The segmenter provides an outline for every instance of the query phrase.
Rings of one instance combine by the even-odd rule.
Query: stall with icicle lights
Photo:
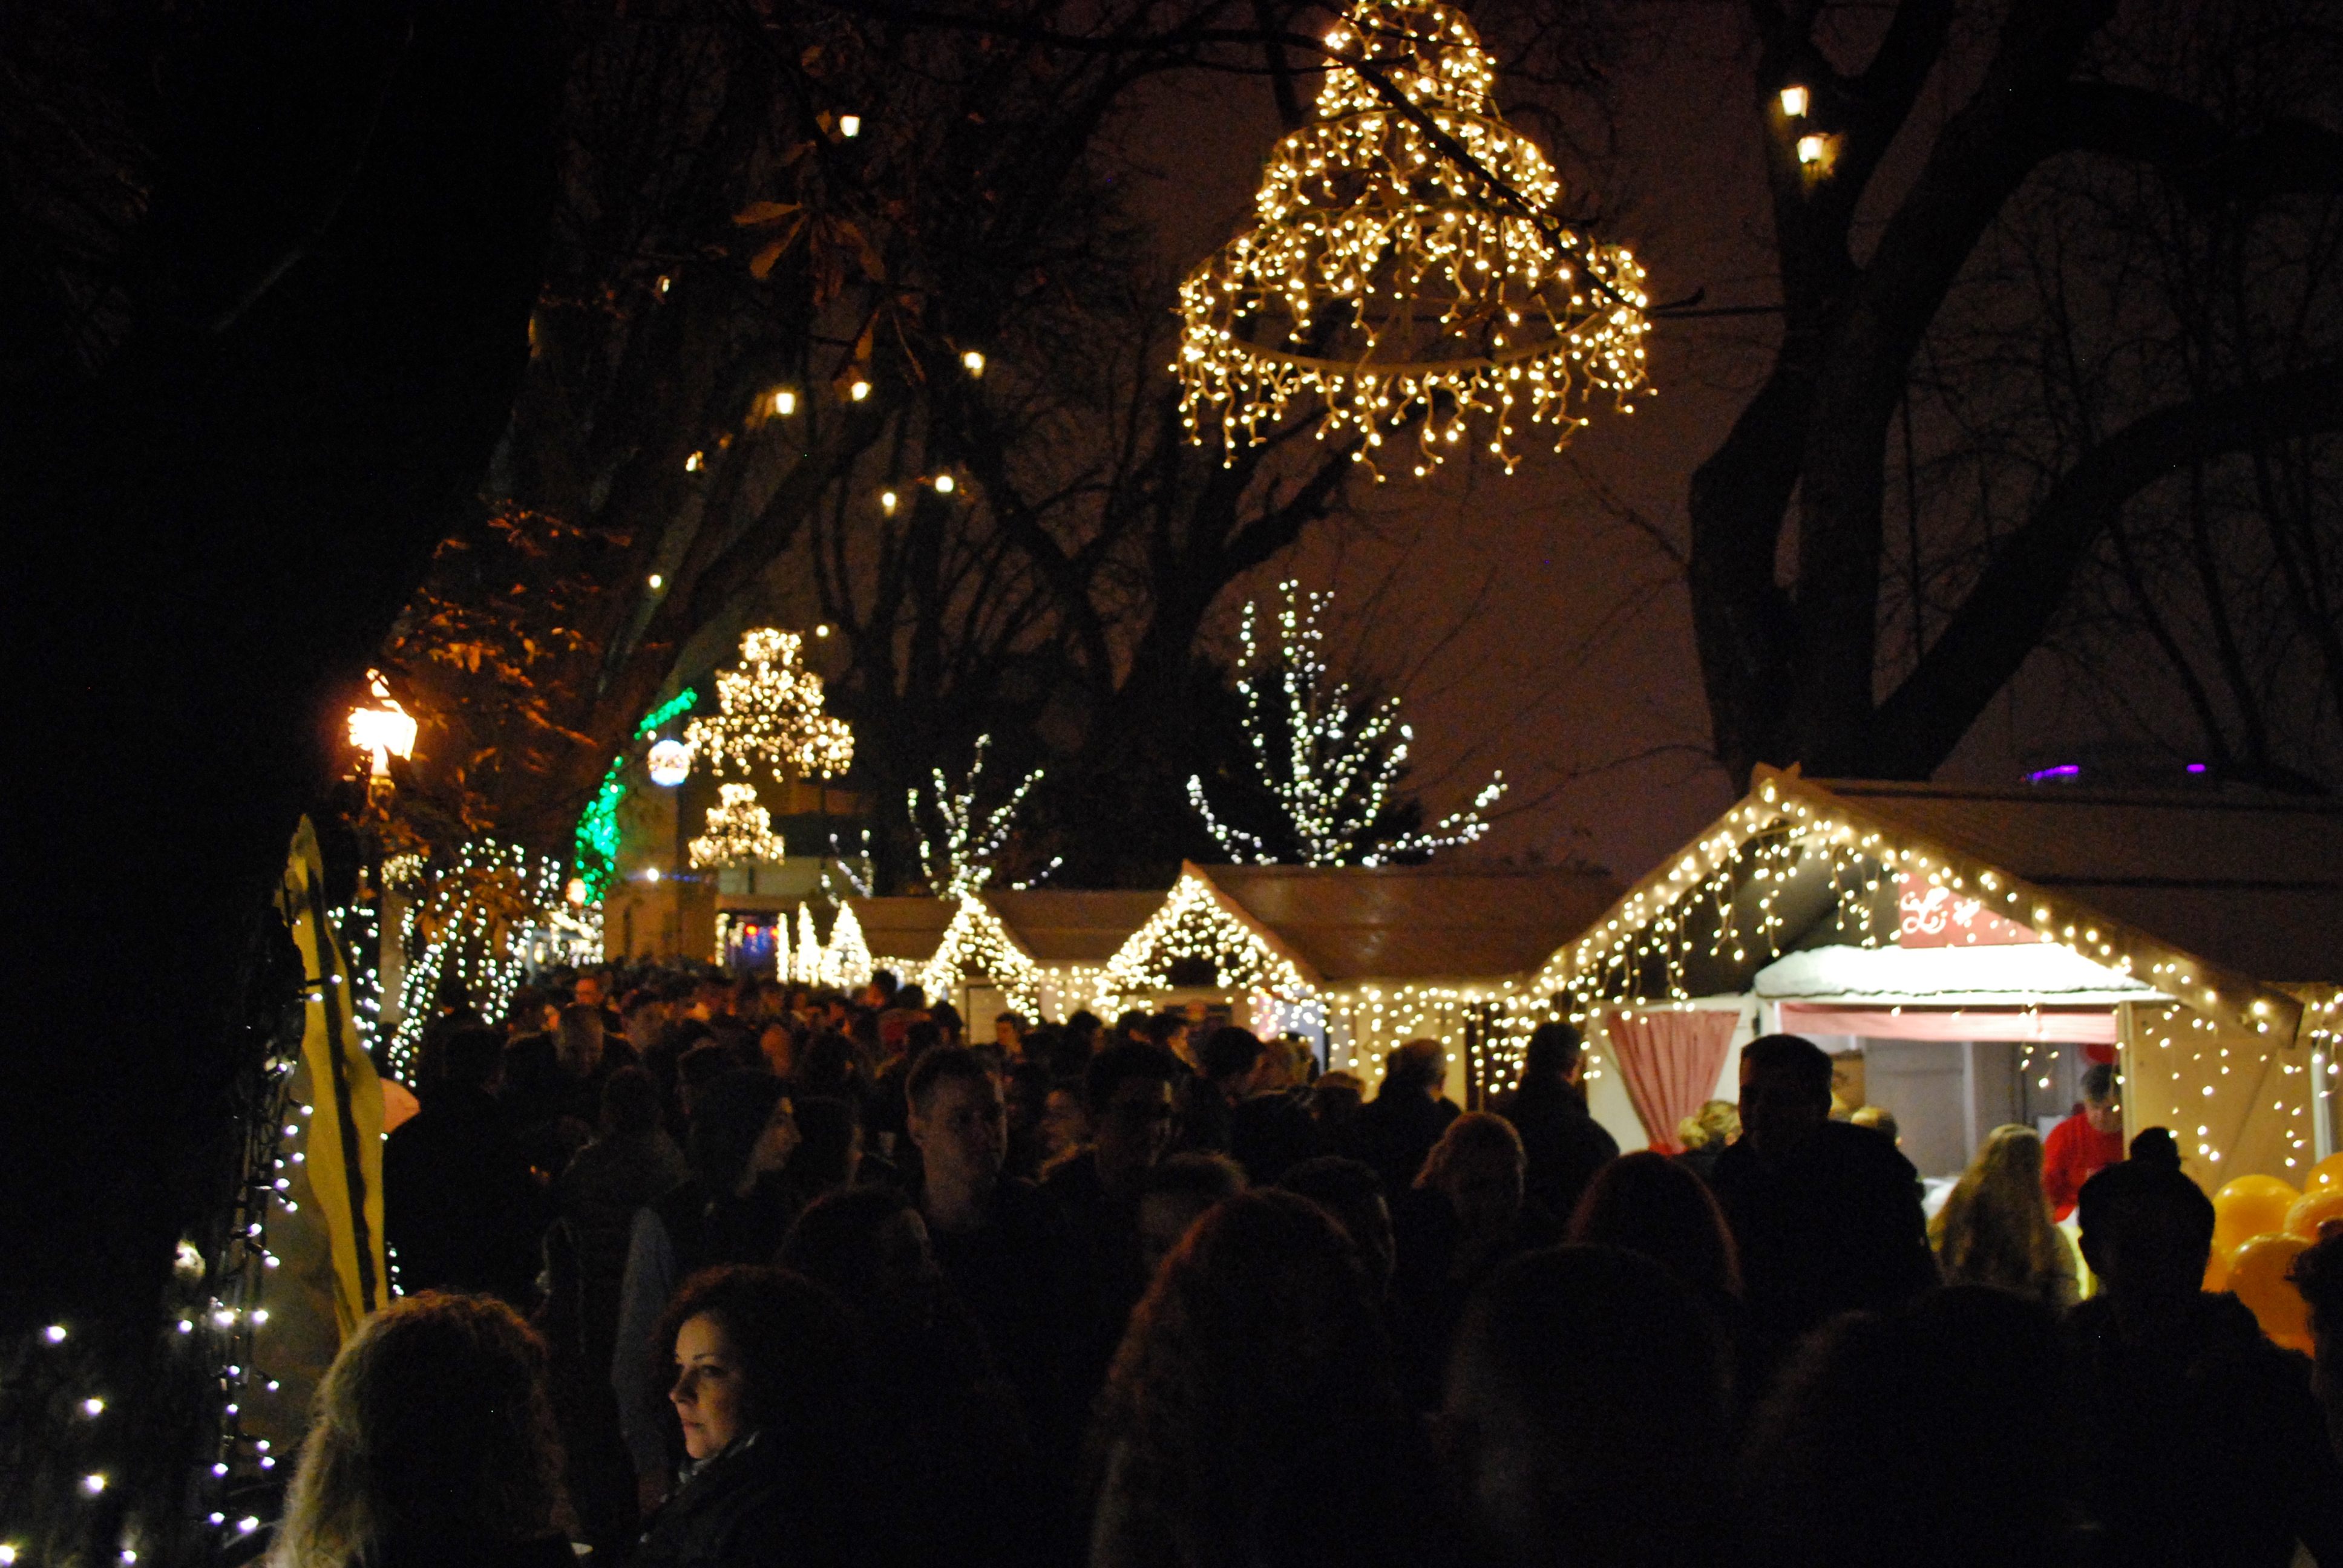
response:
[[[2119,1062],[2126,1131],[2169,1127],[2194,1177],[2211,1189],[2249,1172],[2296,1180],[2336,1147],[2333,1054],[2343,1013],[2343,813],[2328,806],[2211,789],[2181,795],[2101,794],[2060,785],[2003,792],[1905,784],[1818,782],[1760,767],[1749,794],[1554,954],[1519,1000],[1523,1023],[1565,1016],[1584,1029],[1594,1050],[1589,1105],[1626,1147],[1674,1148],[1678,1121],[1707,1099],[1736,1096],[1738,1049],[1756,1033],[1785,1030],[1814,1037],[1840,1061],[1840,1094],[1893,1111],[1914,1162],[1928,1176],[1954,1173],[1993,1125],[2014,1121],[2046,1126],[2073,1108],[2080,1074],[2094,1060]]]
[[[990,1020],[1005,1010],[1061,1021],[1081,1009],[1095,1008],[1101,994],[1101,982],[1112,958],[1162,903],[1162,895],[1146,890],[986,890],[957,899],[918,897],[854,899],[845,906],[841,918],[855,920],[868,936],[863,974],[882,968],[960,1010],[975,1038],[989,1037]]]
[[[1527,1011],[1519,1002],[1538,961],[1562,935],[1578,930],[1614,897],[1617,885],[1600,869],[1579,866],[1530,869],[1435,865],[1414,867],[1186,866],[1157,910],[1107,964],[1093,1007],[1104,1016],[1125,1008],[1202,1003],[1265,1036],[1292,1032],[1309,1039],[1323,1067],[1357,1072],[1372,1089],[1380,1082],[1386,1053],[1419,1037],[1439,1040],[1447,1055],[1449,1098],[1477,1106],[1496,1064],[1513,1060]]]

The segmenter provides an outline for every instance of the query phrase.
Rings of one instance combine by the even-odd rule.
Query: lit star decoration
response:
[[[1501,773],[1494,773],[1469,809],[1451,815],[1426,830],[1389,835],[1380,828],[1406,766],[1413,736],[1395,696],[1361,710],[1347,683],[1332,683],[1323,658],[1320,613],[1332,596],[1302,592],[1290,580],[1282,584],[1275,650],[1265,651],[1256,632],[1258,605],[1248,603],[1239,628],[1246,674],[1237,684],[1243,705],[1242,723],[1260,781],[1276,799],[1294,840],[1300,864],[1381,866],[1401,856],[1427,856],[1441,849],[1469,844],[1484,835],[1490,825],[1483,815],[1506,790]],[[1189,800],[1224,854],[1236,863],[1275,863],[1261,838],[1220,819],[1212,811],[1200,776],[1188,782]]]
[[[1182,413],[1192,438],[1215,409],[1229,452],[1283,421],[1295,398],[1323,403],[1320,438],[1355,429],[1365,461],[1391,431],[1419,419],[1418,477],[1460,447],[1473,414],[1493,424],[1485,446],[1511,471],[1517,416],[1554,427],[1557,450],[1585,419],[1573,410],[1599,390],[1628,413],[1645,378],[1644,270],[1624,247],[1596,245],[1562,226],[1553,213],[1562,186],[1540,148],[1504,124],[1493,101],[1493,65],[1463,15],[1433,0],[1361,0],[1325,37],[1331,66],[1311,124],[1285,136],[1270,156],[1255,201],[1255,222],[1189,275],[1181,286]]]
[[[822,713],[823,682],[799,663],[803,639],[794,633],[766,628],[749,631],[742,639],[740,666],[716,675],[720,715],[691,719],[685,738],[695,757],[706,759],[719,780],[734,771],[751,776],[759,766],[778,777],[792,774],[831,777],[844,772],[853,760],[853,737],[845,722]]]
[[[771,830],[769,810],[759,802],[754,785],[728,783],[719,786],[719,804],[708,809],[706,834],[692,839],[688,848],[691,865],[696,868],[740,866],[780,861],[785,856],[784,841]]]

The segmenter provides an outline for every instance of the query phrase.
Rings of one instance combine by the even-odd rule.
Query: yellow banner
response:
[[[372,1064],[359,1045],[348,974],[325,906],[321,857],[313,826],[305,816],[295,836],[277,902],[303,960],[308,987],[302,1053],[313,1100],[306,1142],[307,1181],[326,1221],[334,1267],[336,1313],[344,1340],[388,1298],[383,1223],[382,1171],[383,1091]]]

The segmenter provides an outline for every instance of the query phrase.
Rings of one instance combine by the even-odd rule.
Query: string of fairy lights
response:
[[[1645,377],[1644,269],[1625,248],[1589,242],[1554,217],[1562,185],[1538,146],[1506,125],[1494,104],[1494,65],[1463,14],[1433,0],[1360,0],[1324,37],[1329,69],[1311,124],[1285,136],[1269,155],[1250,226],[1202,263],[1181,284],[1182,416],[1193,439],[1215,416],[1230,454],[1282,422],[1297,399],[1322,406],[1320,437],[1356,432],[1356,457],[1370,466],[1388,430],[1418,420],[1414,473],[1421,477],[1460,447],[1476,417],[1491,426],[1485,449],[1512,471],[1517,417],[1553,427],[1557,450],[1586,419],[1574,409],[1600,391],[1630,414]]]
[[[1030,791],[1043,779],[1045,770],[1038,768],[1024,775],[1002,802],[987,811],[978,806],[978,792],[990,736],[978,736],[970,769],[956,788],[940,767],[932,771],[932,794],[916,787],[907,791],[908,814],[916,832],[921,869],[934,896],[966,902],[993,878],[999,855],[1013,833],[1018,814]],[[942,824],[941,831],[931,843],[925,820],[930,814]],[[1054,857],[1040,876],[1054,871],[1062,860]],[[1020,891],[1031,883],[1017,884]]]
[[[1837,802],[1805,797],[1789,780],[1768,779],[1682,856],[1638,886],[1601,922],[1555,956],[1516,1001],[1529,1017],[1564,1017],[1583,1026],[1604,1005],[1640,1000],[1686,1007],[1694,1001],[1684,983],[1686,965],[1694,956],[1742,964],[1780,957],[1785,932],[1782,901],[1794,876],[1818,869],[1827,874],[1831,911],[1858,946],[1878,947],[1885,935],[1874,911],[1887,878],[1907,876],[1968,896],[2081,958],[2157,988],[2165,1005],[2133,1003],[2136,1042],[2167,1051],[2187,1043],[2189,1061],[2207,1069],[2197,1097],[2216,1100],[2218,1079],[2277,1064],[2282,1081],[2322,1070],[2332,1025],[2324,1020],[2304,1029],[2309,1064],[2273,1058],[2278,1005],[2249,980],[2209,973],[2202,962],[2057,895],[1942,849],[1911,843]],[[2283,1162],[2291,1168],[2312,1146],[2311,1092],[2271,1101],[2271,1112],[2287,1117]],[[2223,1154],[2213,1122],[2183,1117],[2195,1130],[2194,1151],[2216,1166]],[[1662,980],[1655,997],[1647,983],[1655,968]],[[1517,1079],[1518,1058],[1499,1068]],[[2020,1070],[2033,1070],[2030,1050]]]
[[[1237,683],[1243,728],[1258,780],[1274,800],[1294,840],[1299,862],[1312,867],[1353,864],[1373,867],[1474,842],[1490,829],[1484,815],[1506,791],[1499,771],[1465,809],[1424,829],[1391,833],[1383,824],[1407,769],[1413,736],[1395,695],[1362,709],[1347,682],[1332,682],[1323,654],[1322,614],[1332,595],[1301,590],[1297,582],[1280,582],[1273,648],[1265,645],[1257,623],[1272,618],[1249,600],[1239,625],[1243,674]],[[1262,838],[1222,819],[1213,812],[1200,775],[1188,779],[1188,798],[1222,851],[1236,863],[1275,863]]]
[[[384,864],[384,886],[406,895],[397,939],[408,958],[399,985],[399,1019],[388,1050],[394,1074],[408,1079],[424,1028],[436,1012],[444,982],[460,984],[470,1005],[487,1018],[501,1017],[531,967],[527,931],[563,902],[567,881],[561,861],[518,846],[483,837],[463,845],[447,862],[437,865],[418,855],[398,856]]]
[[[270,1441],[246,1432],[243,1410],[259,1390],[273,1393],[279,1385],[255,1368],[255,1337],[269,1320],[263,1292],[280,1260],[267,1245],[271,1212],[298,1209],[293,1190],[309,1111],[288,1093],[301,1047],[301,1014],[295,1010],[236,1082],[235,1121],[243,1131],[233,1198],[208,1231],[178,1242],[167,1288],[164,1343],[156,1381],[132,1400],[103,1382],[106,1357],[89,1353],[92,1335],[69,1320],[35,1328],[8,1365],[12,1459],[0,1481],[0,1564],[103,1562],[123,1564],[223,1557],[261,1528],[277,1480]],[[204,1430],[199,1471],[189,1489],[135,1477],[139,1432],[124,1426],[132,1407],[164,1423],[192,1417]],[[194,1399],[192,1412],[181,1405],[180,1389]],[[192,1518],[173,1515],[181,1504],[193,1507]]]

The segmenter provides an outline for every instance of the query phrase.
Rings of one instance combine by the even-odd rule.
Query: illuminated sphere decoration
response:
[[[668,738],[655,743],[649,750],[648,763],[649,777],[654,784],[664,787],[674,787],[681,784],[689,776],[692,757],[691,749],[681,741]]]
[[[1371,466],[1387,434],[1417,423],[1419,477],[1473,437],[1512,471],[1518,418],[1553,426],[1557,450],[1585,420],[1574,408],[1604,391],[1626,413],[1645,379],[1644,270],[1625,248],[1591,243],[1552,216],[1563,187],[1542,150],[1503,121],[1493,100],[1493,65],[1463,15],[1433,0],[1360,0],[1325,37],[1331,65],[1310,124],[1286,136],[1269,156],[1255,200],[1255,222],[1189,274],[1181,286],[1182,414],[1192,439],[1215,410],[1230,453],[1284,421],[1295,400],[1323,405],[1320,438],[1353,429],[1363,439],[1355,456]]]

